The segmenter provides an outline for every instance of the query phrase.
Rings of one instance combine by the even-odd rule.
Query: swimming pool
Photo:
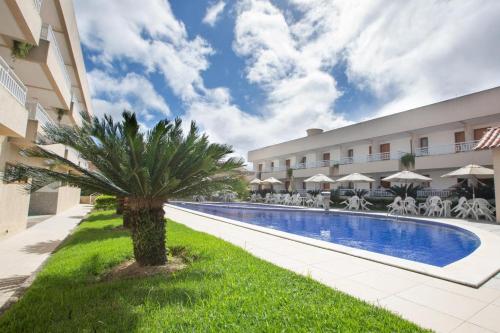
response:
[[[330,212],[329,213],[299,209],[282,209],[274,207],[263,208],[258,205],[246,205],[175,203],[175,205],[205,213],[302,236],[400,258],[440,267],[448,265],[467,256],[479,247],[480,239],[472,232],[455,226],[429,221],[406,219],[396,219],[391,217]]]

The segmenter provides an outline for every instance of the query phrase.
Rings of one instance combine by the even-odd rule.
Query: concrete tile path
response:
[[[27,229],[9,237],[0,239],[0,314],[7,305],[7,303],[16,292],[23,288],[23,284],[35,273],[44,262],[57,247],[70,233],[91,209],[90,205],[79,205],[58,215],[50,217],[40,222]]]
[[[376,305],[386,308],[423,327],[432,329],[438,332],[500,332],[500,274],[494,277],[477,289],[359,258],[300,243],[193,214],[168,206],[166,210],[166,216],[191,228],[214,235],[243,248],[260,258],[297,273],[310,276],[324,284]],[[490,225],[491,231],[496,233],[500,230],[497,226]],[[500,260],[498,257],[491,260]]]

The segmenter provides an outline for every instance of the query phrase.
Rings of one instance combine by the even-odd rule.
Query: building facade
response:
[[[416,172],[429,176],[434,180],[428,184],[422,184],[430,191],[438,192],[447,189],[457,183],[457,179],[441,178],[447,172],[471,163],[487,166],[492,166],[491,151],[474,151],[475,146],[487,129],[500,124],[500,87],[487,90],[379,118],[366,121],[324,132],[320,129],[309,129],[305,137],[250,151],[247,159],[253,163],[255,176],[262,179],[274,177],[282,181],[283,185],[274,186],[276,190],[281,190],[289,187],[291,181],[286,169],[293,169],[293,188],[299,190],[315,189],[315,185],[302,182],[307,178],[319,173],[328,175],[334,179],[356,172],[365,174],[375,179],[375,183],[356,186],[360,188],[371,189],[373,194],[381,192],[392,184],[380,180],[402,169],[401,157],[406,154],[414,154]],[[349,184],[335,184],[331,187],[345,187]]]
[[[0,174],[14,163],[19,162],[51,168],[62,168],[47,161],[23,157],[20,150],[39,144],[43,134],[43,125],[47,123],[63,124],[72,126],[81,124],[81,111],[92,115],[92,107],[73,4],[72,0],[0,0]],[[54,183],[28,195],[23,189],[24,184],[8,184],[0,182],[0,237],[25,229],[28,214],[57,214],[79,203],[80,189]],[[77,152],[60,144],[51,144],[43,146],[85,168],[87,162],[79,157]]]

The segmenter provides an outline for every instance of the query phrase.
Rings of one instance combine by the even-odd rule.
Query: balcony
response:
[[[67,69],[62,57],[60,47],[53,31],[50,25],[44,25],[42,31],[39,46],[32,48],[29,52],[26,57],[13,59],[11,55],[12,51],[10,47],[0,47],[0,54],[15,71],[18,76],[29,89],[29,97],[38,101],[44,106],[69,111],[71,106],[72,93],[70,77]]]
[[[455,143],[453,144],[439,145],[428,147],[423,147],[415,149],[415,155],[418,157],[423,156],[436,155],[451,154],[456,153],[473,151],[477,145],[479,141],[468,141],[470,142]]]
[[[0,22],[3,22],[0,26],[0,34],[8,36],[15,40],[26,42],[33,45],[38,45],[40,37],[40,33],[42,25],[42,20],[40,14],[41,7],[43,2],[42,0],[5,0],[0,2]]]
[[[83,120],[81,114],[81,109],[80,104],[77,99],[73,96],[71,107],[71,111],[70,113],[73,120],[76,125],[80,127],[82,126]]]
[[[72,86],[70,77],[67,69],[59,46],[51,25],[46,24],[42,25],[41,38],[49,42],[51,47],[54,51],[55,59],[57,63],[62,74],[62,79],[63,79],[61,83],[64,85],[66,90],[71,93],[71,88]]]
[[[479,141],[468,141],[468,142],[448,144],[417,148],[415,151],[416,158],[415,165],[416,169],[423,170],[427,169],[460,167],[472,163],[482,165],[492,165],[492,159],[491,154],[488,150],[482,151],[473,151]]]
[[[45,133],[43,128],[49,124],[55,124],[42,106],[37,102],[27,102],[28,115],[28,119],[29,118],[26,131],[26,134],[24,138],[15,138],[11,140],[12,143],[22,148],[24,148],[32,146],[41,139],[42,139]]]
[[[24,84],[10,68],[4,60],[4,59],[0,57],[0,99],[3,103],[0,103],[0,135],[15,137],[24,137],[26,133],[27,122],[28,118],[28,112],[25,107],[27,90]]]
[[[345,175],[356,172],[359,173],[375,173],[395,171],[399,170],[400,158],[406,153],[398,151],[399,152],[386,152],[356,157],[345,157],[340,160],[339,175]]]
[[[40,13],[42,4],[43,2],[43,0],[33,0],[33,5],[34,3],[35,8],[38,12],[39,13]]]

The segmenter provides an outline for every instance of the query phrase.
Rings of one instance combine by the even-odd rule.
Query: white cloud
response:
[[[221,0],[216,3],[208,7],[205,15],[202,21],[204,23],[209,25],[213,27],[219,19],[224,10],[226,3],[222,0]]]
[[[79,25],[83,43],[98,55],[93,58],[110,70],[122,61],[145,65],[146,72],[160,72],[171,91],[183,101],[186,110],[184,119],[195,119],[213,140],[233,144],[239,153],[244,154],[249,149],[301,136],[306,128],[319,126],[328,129],[349,123],[334,112],[335,101],[342,95],[332,74],[332,68],[342,60],[347,66],[347,74],[351,84],[371,92],[386,103],[379,109],[366,113],[367,117],[395,112],[498,85],[500,81],[500,44],[496,43],[500,30],[500,2],[493,0],[430,1],[348,0],[289,0],[287,5],[294,10],[286,13],[268,0],[239,0],[235,6],[234,51],[245,60],[245,77],[252,84],[262,89],[266,99],[257,114],[249,114],[233,103],[228,87],[206,88],[202,74],[210,65],[210,57],[214,52],[210,44],[200,36],[189,36],[183,23],[174,16],[168,2],[161,0],[144,1],[124,0],[117,1],[83,0],[77,2]],[[95,99],[102,109],[112,109],[107,96]],[[129,102],[130,95],[118,94],[115,99],[120,107]],[[210,16],[215,24],[224,7]],[[207,14],[217,7],[226,2],[219,1],[207,10]],[[107,94],[118,93],[109,88],[101,88]]]
[[[119,115],[125,108],[136,112],[147,120],[151,117],[150,111],[153,110],[158,112],[165,116],[171,113],[169,108],[162,96],[157,93],[149,80],[145,77],[135,73],[128,73],[125,77],[115,78],[104,72],[99,70],[92,70],[88,75],[91,91],[94,98],[93,102],[96,110],[96,115],[100,116],[106,113],[110,113],[114,116]]]

